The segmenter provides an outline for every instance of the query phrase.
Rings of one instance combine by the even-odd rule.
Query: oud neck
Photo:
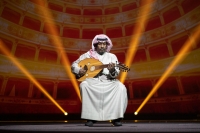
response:
[[[105,64],[97,66],[101,69],[109,67],[108,66],[108,64]]]

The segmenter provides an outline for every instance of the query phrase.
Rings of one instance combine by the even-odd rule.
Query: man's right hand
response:
[[[79,71],[79,75],[82,76],[84,76],[86,72],[86,69],[85,71],[82,67]]]

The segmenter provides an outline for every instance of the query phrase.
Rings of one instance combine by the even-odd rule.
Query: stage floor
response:
[[[118,127],[112,126],[113,125],[109,122],[98,122],[93,125],[93,127],[90,127],[84,126],[85,121],[78,121],[1,121],[0,124],[0,132],[3,133],[9,133],[13,132],[24,133],[24,132],[29,133],[37,132],[38,133],[59,133],[64,132],[69,133],[94,132],[98,133],[103,132],[101,133],[110,132],[124,133],[129,132],[138,132],[142,133],[155,132],[153,133],[160,132],[177,132],[181,133],[186,132],[190,133],[193,132],[200,132],[200,121],[195,120],[193,121],[183,121],[185,120],[177,121],[179,120],[173,121],[166,121],[164,120],[160,121],[156,120],[156,121],[152,120],[144,121],[146,120],[139,121],[135,120],[123,121],[123,126]]]

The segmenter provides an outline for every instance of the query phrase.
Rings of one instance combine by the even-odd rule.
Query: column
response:
[[[147,59],[147,61],[148,61],[152,60],[150,59],[150,55],[149,51],[147,47],[145,47],[145,51]]]
[[[63,29],[64,25],[62,24],[60,28],[60,36],[63,36],[63,31],[64,27]]]
[[[178,3],[176,4],[180,12],[181,16],[183,16],[185,14],[183,9],[181,5],[179,4],[181,3]]]
[[[192,49],[196,49],[197,45],[197,41],[196,43],[197,40],[191,38],[192,34],[191,35],[190,31],[186,31],[189,39],[190,39],[190,41],[193,45],[192,44]]]
[[[61,52],[57,53],[58,57],[57,55],[57,64],[60,64],[61,60]]]
[[[65,14],[66,12],[66,8],[67,8],[65,3],[64,2],[63,11]]]
[[[156,83],[156,80],[154,79],[151,80],[152,85],[152,89],[155,85]],[[157,91],[156,91],[153,96],[154,97],[158,97],[158,95]]]
[[[179,90],[179,94],[182,95],[185,93],[183,87],[182,83],[181,82],[180,77],[176,77],[176,79],[178,86]]]
[[[4,9],[5,5],[4,1],[0,1],[0,5],[3,5],[1,6],[0,7],[0,16],[1,16]]]
[[[105,9],[103,5],[102,10],[102,14],[105,15]]]
[[[33,84],[34,83],[30,82],[28,94],[28,98],[31,98],[33,94]]]
[[[20,18],[19,25],[22,25],[24,20],[25,14],[27,13],[23,12],[22,16]]]
[[[44,21],[41,21],[40,32],[43,32],[44,26]]]
[[[16,48],[18,43],[18,40],[15,40],[12,46],[11,53],[11,55],[15,55]]]
[[[126,36],[125,33],[124,23],[123,25],[122,23],[122,33],[123,37]]]
[[[168,40],[165,40],[165,42],[166,42],[169,53],[170,57],[174,56],[174,55],[171,45]]]
[[[46,0],[48,1],[44,1],[45,3],[44,7],[48,8],[48,2],[50,1]]]
[[[128,82],[129,87],[129,91],[130,99],[133,99],[134,98],[134,94],[132,84],[132,82]]]
[[[103,25],[103,34],[106,34],[106,27],[107,26]]]
[[[57,92],[58,82],[56,82],[58,81],[54,82],[53,94],[53,98],[56,99],[57,97]]]
[[[144,32],[146,27],[144,26],[146,25],[142,24],[139,23],[140,26],[141,24],[142,32]]]
[[[0,89],[2,89],[0,91],[0,95],[4,95],[7,83],[9,77],[4,77],[4,79],[2,85]]]
[[[119,6],[119,12],[122,13],[122,6],[120,2],[118,8]]]
[[[36,49],[35,58],[34,56],[34,61],[38,61],[38,58],[40,50],[40,46],[37,46]]]
[[[83,15],[84,11],[83,7],[81,7],[81,15]]]
[[[82,38],[82,30],[83,26],[81,24],[80,26],[80,38]]]
[[[165,25],[165,22],[162,14],[160,13],[162,12],[158,12],[159,17],[162,25]]]
[[[138,8],[140,6],[139,1],[140,0],[136,1],[136,4]]]

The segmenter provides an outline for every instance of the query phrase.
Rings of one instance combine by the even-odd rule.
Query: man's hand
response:
[[[86,71],[86,69],[85,71],[82,67],[79,71],[79,75],[81,76],[85,75]]]
[[[111,73],[115,71],[115,63],[109,63],[107,68],[109,71]]]

